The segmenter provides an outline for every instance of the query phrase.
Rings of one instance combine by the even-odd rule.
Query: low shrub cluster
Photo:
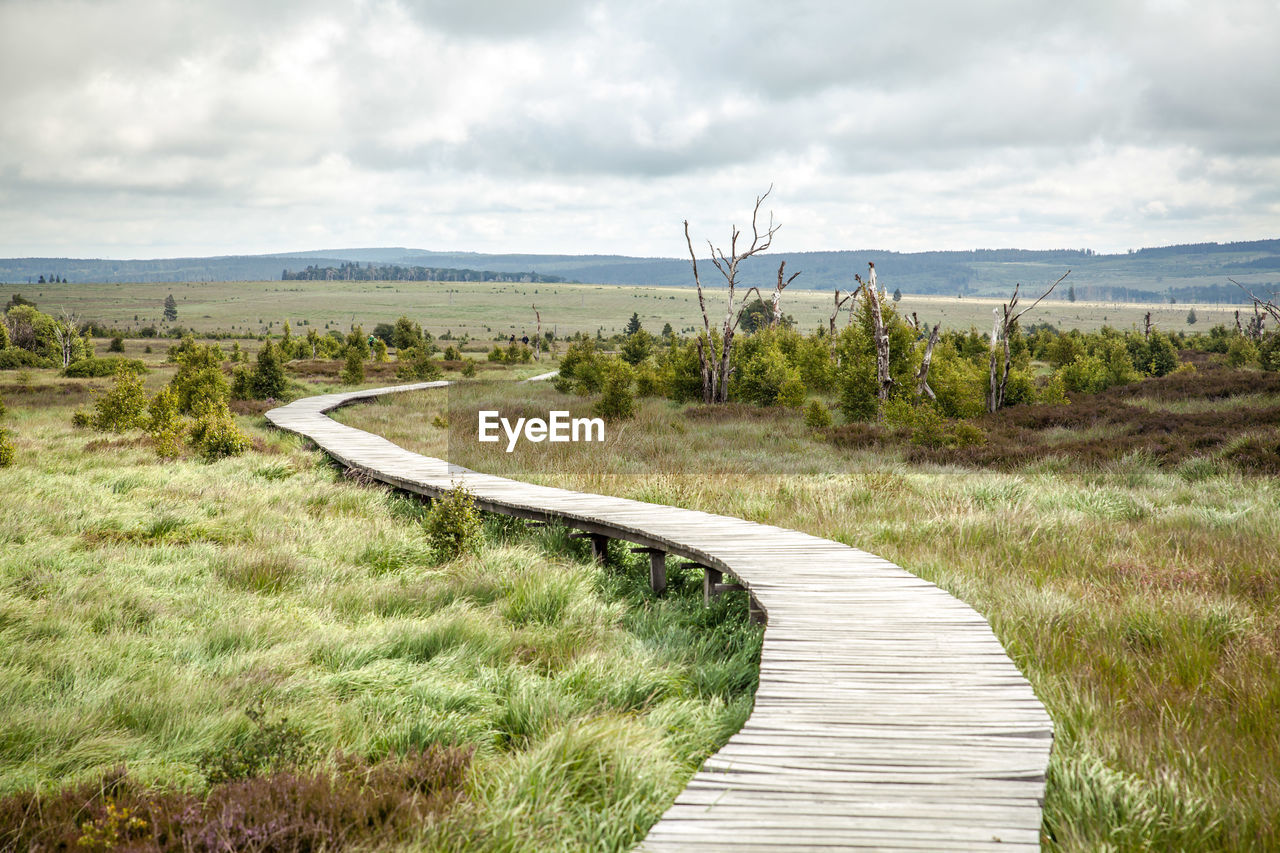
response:
[[[98,781],[81,784],[50,795],[27,791],[0,799],[0,848],[21,853],[49,850],[117,850],[186,853],[223,853],[227,851],[332,851],[401,845],[421,837],[430,823],[462,801],[470,750],[440,747],[429,747],[375,763],[344,755],[322,770],[293,768],[232,778],[213,784],[203,798],[188,792],[158,790],[141,785],[120,767]]]
[[[72,425],[117,433],[144,430],[160,458],[174,458],[187,446],[208,461],[241,454],[250,447],[249,438],[236,424],[229,405],[232,388],[222,370],[223,354],[217,345],[198,344],[188,337],[171,354],[180,367],[169,384],[148,401],[141,374],[133,370],[122,359],[113,386],[95,401],[93,412],[75,412]],[[278,388],[270,368],[275,356],[267,355],[267,371],[261,370],[265,360],[259,359],[259,369],[250,380],[240,373],[235,380],[249,388],[264,390]]]

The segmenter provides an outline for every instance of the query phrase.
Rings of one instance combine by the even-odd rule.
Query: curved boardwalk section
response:
[[[857,849],[915,850],[1038,849],[1044,777],[1053,736],[1050,718],[981,615],[939,588],[874,555],[803,533],[713,514],[535,485],[474,472],[404,450],[384,439],[335,422],[324,413],[347,403],[394,391],[439,387],[440,382],[306,398],[266,413],[271,423],[311,438],[338,461],[393,486],[430,496],[461,482],[483,508],[526,518],[560,521],[601,541],[619,538],[652,550],[656,575],[667,553],[708,566],[708,593],[715,593],[720,572],[738,579],[767,623],[754,710],[745,726],[698,772],[641,845],[646,851],[703,850],[763,851]]]

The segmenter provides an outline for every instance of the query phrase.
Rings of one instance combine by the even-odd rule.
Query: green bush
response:
[[[1167,335],[1159,332],[1153,332],[1149,337],[1150,359],[1148,371],[1152,376],[1164,376],[1176,370],[1179,364],[1179,358],[1171,340]]]
[[[863,354],[851,355],[841,367],[838,379],[838,403],[840,410],[846,421],[851,422],[873,420],[879,412],[876,365],[874,356]]]
[[[199,344],[190,338],[185,338],[180,345],[171,350],[172,359],[180,366],[170,384],[176,396],[179,412],[193,414],[205,404],[225,404],[230,394],[230,386],[221,368],[224,357],[221,349],[216,345]]]
[[[0,370],[8,370],[28,368],[44,368],[56,366],[52,360],[41,356],[27,350],[16,347],[10,347],[0,351]]]
[[[563,393],[593,394],[600,392],[603,381],[603,358],[596,350],[595,342],[590,339],[583,339],[570,344],[560,363],[559,374],[552,384]]]
[[[1280,331],[1273,331],[1264,337],[1259,347],[1259,363],[1263,370],[1275,372],[1280,371]]]
[[[626,337],[621,348],[620,353],[621,359],[634,367],[649,358],[653,351],[654,343],[652,335],[644,329],[639,329]]]
[[[258,353],[256,366],[249,377],[249,391],[254,399],[283,399],[286,395],[288,385],[279,351],[269,340]]]
[[[114,386],[95,402],[91,425],[95,430],[122,433],[145,425],[146,397],[141,376],[129,370],[122,370],[117,374]]]
[[[805,425],[812,430],[817,431],[831,427],[833,422],[831,413],[827,406],[820,400],[814,399],[809,401],[805,409],[804,418]]]
[[[124,341],[122,336],[117,335],[112,338],[108,347],[108,352],[117,353],[124,353]]]
[[[443,359],[447,361],[458,361],[462,359],[462,354],[460,350],[457,346],[450,344],[445,349],[443,355]]]
[[[434,500],[423,524],[434,558],[445,562],[466,554],[478,553],[483,544],[483,530],[480,512],[476,509],[473,495],[464,486],[456,485]]]
[[[593,413],[607,420],[624,420],[634,417],[636,406],[635,396],[632,390],[633,370],[628,364],[618,359],[611,359],[604,365],[603,372],[602,395],[592,408]]]
[[[427,349],[423,348],[411,348],[398,352],[397,356],[398,366],[396,376],[400,381],[433,381],[439,379],[442,375],[442,370],[439,363],[432,359]]]
[[[1258,347],[1251,341],[1243,337],[1235,336],[1228,345],[1227,354],[1227,362],[1231,367],[1239,368],[1251,365],[1258,362],[1260,355]]]
[[[475,377],[477,370],[474,359],[466,358],[461,371],[462,377],[471,378]]]
[[[295,766],[308,754],[302,729],[285,718],[269,722],[260,699],[257,704],[244,711],[254,725],[247,736],[232,744],[220,744],[202,753],[196,760],[197,767],[210,785],[218,785]]]
[[[6,427],[0,426],[0,468],[12,465],[16,457],[16,448],[13,438],[12,432]]]
[[[237,455],[249,449],[251,445],[248,437],[237,426],[225,400],[217,402],[202,401],[195,414],[195,418],[190,430],[189,443],[206,461],[214,461],[225,457]]]
[[[651,365],[645,364],[635,368],[636,395],[641,398],[657,396],[660,392],[660,383],[657,371]]]
[[[1063,366],[1058,372],[1065,388],[1071,392],[1098,393],[1110,386],[1109,378],[1110,374],[1106,364],[1096,356],[1081,353],[1070,363]]]
[[[154,444],[157,454],[162,458],[174,458],[181,454],[186,434],[186,428],[178,412],[176,394],[169,388],[163,388],[149,403],[147,430]]]
[[[123,370],[145,375],[149,371],[141,360],[112,357],[90,357],[70,364],[62,372],[62,376],[80,378],[94,378],[112,376]]]
[[[348,346],[346,350],[345,363],[340,375],[340,381],[344,384],[351,385],[363,383],[365,376],[363,357],[359,348],[354,346]]]

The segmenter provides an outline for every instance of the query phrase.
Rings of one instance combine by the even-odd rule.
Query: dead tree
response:
[[[74,351],[74,346],[79,337],[78,323],[75,316],[63,309],[58,317],[54,319],[52,326],[52,333],[59,348],[63,368],[69,367]]]
[[[1234,279],[1227,279],[1246,293],[1252,300],[1255,316],[1248,326],[1249,335],[1256,340],[1261,340],[1264,332],[1265,320],[1263,312],[1272,319],[1273,323],[1280,327],[1280,306],[1272,299],[1264,299],[1256,295]],[[1239,326],[1239,321],[1237,316],[1237,326]]]
[[[834,308],[830,316],[829,323],[829,331],[832,347],[835,343],[836,331],[836,319],[846,303],[857,295],[858,290],[850,291],[842,299],[840,290],[836,289],[834,295]]]
[[[890,359],[889,340],[883,317],[880,295],[877,288],[874,263],[868,263],[869,273],[867,282],[863,282],[860,276],[855,274],[855,279],[862,287],[860,288],[868,305],[873,327],[874,342],[876,350],[878,385],[878,397],[882,404],[888,400],[889,392],[893,382],[889,370]]]
[[[782,260],[779,266],[777,274],[777,283],[772,296],[771,307],[771,328],[777,328],[781,319],[780,299],[782,291],[800,275],[799,271],[784,280],[785,260]]]
[[[989,374],[989,388],[987,398],[987,410],[993,413],[1003,406],[1011,362],[1009,338],[1019,318],[1034,308],[1051,293],[1056,286],[1070,274],[1069,270],[1058,279],[1028,307],[1020,311],[1017,310],[1019,295],[1020,283],[1016,285],[1011,300],[993,311],[996,317],[991,343]]]
[[[940,323],[935,323],[928,336],[920,367],[917,373],[917,395],[926,396],[932,400],[936,400],[936,395],[928,384],[928,377],[933,351],[940,337]],[[912,325],[923,338],[924,329],[914,311],[912,315]]]
[[[717,326],[714,334],[689,230],[689,224],[686,219],[683,224],[704,325],[703,331],[696,341],[705,403],[727,402],[729,380],[732,370],[730,359],[734,336],[740,321],[740,306],[735,302],[739,265],[743,260],[767,250],[781,224],[774,224],[771,212],[768,223],[762,232],[759,222],[760,207],[772,190],[772,186],[764,194],[756,198],[752,218],[752,238],[749,245],[740,250],[738,244],[741,233],[736,226],[731,226],[730,252],[726,254],[708,240],[712,262],[723,277],[727,286],[725,317]],[[753,292],[759,295],[758,288],[753,287],[743,296],[743,302]]]
[[[1149,339],[1153,326],[1151,316],[1151,312],[1147,311],[1144,317],[1144,339]]]
[[[536,322],[536,331],[533,351],[535,360],[539,359],[542,340],[540,313],[535,304],[532,307],[535,314]]]

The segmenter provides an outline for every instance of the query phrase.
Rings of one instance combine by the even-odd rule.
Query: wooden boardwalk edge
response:
[[[640,845],[644,851],[779,850],[919,850],[1039,849],[1044,782],[1054,732],[1050,717],[980,614],[939,588],[874,555],[808,534],[715,514],[530,484],[480,473],[405,450],[380,437],[335,422],[325,414],[338,407],[390,393],[444,387],[447,382],[428,382],[305,398],[265,413],[272,425],[307,437],[339,462],[395,487],[430,497],[464,484],[485,510],[531,519],[557,521],[595,536],[622,539],[655,551],[690,559],[739,581],[767,619],[759,683],[751,718],[697,773]]]

